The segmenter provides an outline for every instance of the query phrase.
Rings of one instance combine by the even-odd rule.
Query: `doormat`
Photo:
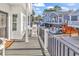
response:
[[[14,42],[14,40],[6,40],[5,47],[5,48],[9,48]]]

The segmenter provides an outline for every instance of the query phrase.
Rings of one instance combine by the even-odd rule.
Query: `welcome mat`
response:
[[[5,47],[5,48],[9,48],[14,42],[14,40],[6,40]]]

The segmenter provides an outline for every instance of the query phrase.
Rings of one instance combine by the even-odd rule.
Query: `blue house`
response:
[[[58,24],[62,24],[68,20],[69,20],[69,16],[65,14],[63,13],[65,12],[47,12],[43,13],[43,21],[46,23]]]

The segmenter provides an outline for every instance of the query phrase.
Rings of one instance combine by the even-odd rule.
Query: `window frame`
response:
[[[18,15],[17,14],[13,14],[12,17],[12,31],[17,31],[17,21]]]
[[[78,21],[78,16],[76,15],[72,15],[71,17],[71,21]],[[76,19],[77,20],[72,20],[73,18],[74,16]]]

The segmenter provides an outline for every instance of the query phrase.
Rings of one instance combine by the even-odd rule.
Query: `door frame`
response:
[[[6,14],[6,23],[5,34],[5,38],[8,38],[8,13],[0,10],[0,13]]]

